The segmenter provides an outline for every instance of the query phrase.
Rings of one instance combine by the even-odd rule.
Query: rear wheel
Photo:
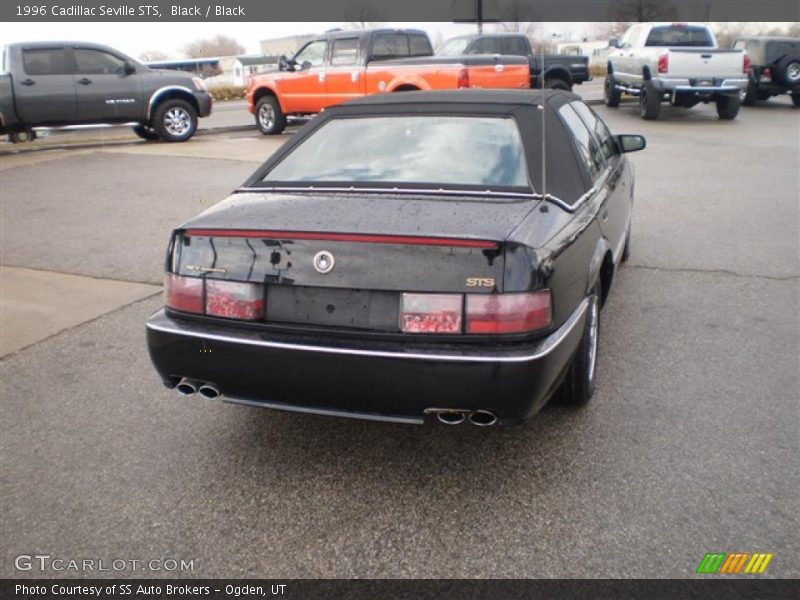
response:
[[[588,405],[594,393],[599,332],[600,312],[600,297],[601,289],[599,281],[595,286],[589,301],[589,307],[586,314],[586,323],[578,351],[574,357],[560,391],[562,400],[566,404],[578,407]]]
[[[132,127],[132,131],[139,137],[145,140],[152,141],[159,140],[160,138],[157,132],[151,128],[144,125],[140,124]]]
[[[568,82],[562,79],[558,78],[545,79],[545,88],[549,89],[558,90],[571,91],[572,88]]]
[[[12,132],[8,134],[8,141],[14,144],[21,143],[30,142],[36,139],[37,135],[35,131],[31,129],[23,130],[22,131]]]
[[[617,107],[620,102],[622,93],[616,89],[616,85],[612,75],[610,74],[606,76],[604,84],[604,101],[606,106],[611,107]]]
[[[198,121],[197,113],[193,106],[184,100],[176,99],[167,99],[156,108],[153,114],[152,128],[162,140],[169,142],[181,142],[186,141],[192,137],[197,129]]]
[[[792,87],[796,85],[800,84],[800,59],[796,56],[786,56],[778,64],[776,70],[777,79],[782,83],[788,87]]]
[[[646,120],[657,120],[660,113],[661,105],[661,99],[659,93],[646,81],[641,90],[639,98],[639,108],[640,116]]]
[[[256,124],[260,132],[265,135],[276,135],[281,133],[286,127],[286,118],[275,96],[265,96],[257,101],[255,115]]]
[[[719,98],[716,103],[717,112],[720,119],[725,120],[731,120],[735,119],[739,112],[741,101],[738,95],[729,96],[728,94]]]

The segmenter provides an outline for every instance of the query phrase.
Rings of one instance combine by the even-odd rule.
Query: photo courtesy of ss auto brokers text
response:
[[[713,0],[703,10],[686,3],[470,0],[242,2],[44,2],[0,6],[0,469],[0,597],[5,598],[510,598],[589,598],[605,585],[614,597],[795,597],[800,567],[798,484],[800,313],[800,19],[795,4],[775,0],[753,7]]]

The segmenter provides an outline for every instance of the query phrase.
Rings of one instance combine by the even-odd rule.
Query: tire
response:
[[[145,140],[150,141],[160,140],[158,133],[149,127],[140,124],[132,127],[132,131],[139,137]]]
[[[615,88],[615,83],[612,75],[610,74],[606,76],[604,84],[604,101],[606,106],[611,107],[615,107],[619,106],[622,94],[620,91]]]
[[[581,407],[586,405],[591,401],[594,391],[600,319],[600,286],[598,282],[595,286],[591,296],[584,331],[577,351],[568,369],[567,374],[560,388],[561,399],[563,403],[574,407]]]
[[[646,81],[641,89],[639,100],[639,108],[640,116],[646,120],[657,120],[659,116],[661,108],[661,98],[657,91],[654,90],[651,84]]]
[[[793,55],[784,57],[778,64],[776,68],[776,75],[779,82],[788,87],[793,87],[800,84],[800,57]]]
[[[734,120],[739,113],[741,102],[739,94],[731,96],[727,95],[720,96],[716,103],[717,112],[720,119],[723,120]]]
[[[285,116],[276,97],[272,96],[264,96],[256,103],[255,118],[256,124],[260,132],[265,135],[275,135],[279,134],[285,129],[287,121]]]
[[[8,141],[13,144],[30,142],[34,141],[37,137],[36,132],[31,129],[26,130],[13,132],[8,134]]]
[[[754,81],[750,80],[746,89],[742,103],[745,106],[754,106],[758,100],[762,99],[757,89],[757,85]]]
[[[562,90],[572,92],[572,86],[567,82],[562,79],[558,78],[552,78],[550,79],[545,79],[545,88],[553,90]]]
[[[791,97],[794,106],[800,108],[800,94],[793,94]]]
[[[167,142],[181,142],[189,140],[195,133],[198,123],[197,113],[193,106],[184,100],[176,99],[167,99],[156,107],[150,127],[157,133],[160,139]]]

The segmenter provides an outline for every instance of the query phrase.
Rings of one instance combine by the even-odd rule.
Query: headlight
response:
[[[207,88],[203,79],[199,77],[193,77],[192,80],[196,88],[201,91],[207,91]]]

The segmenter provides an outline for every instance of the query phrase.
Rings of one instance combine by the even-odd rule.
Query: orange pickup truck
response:
[[[300,116],[318,113],[325,108],[354,98],[377,93],[422,90],[469,88],[528,88],[530,84],[529,66],[526,57],[491,55],[450,56],[436,57],[426,32],[409,29],[376,29],[355,31],[331,31],[308,42],[290,59],[281,56],[278,70],[255,75],[249,79],[246,96],[249,109],[260,131],[267,135],[278,134],[285,128],[288,116]]]

